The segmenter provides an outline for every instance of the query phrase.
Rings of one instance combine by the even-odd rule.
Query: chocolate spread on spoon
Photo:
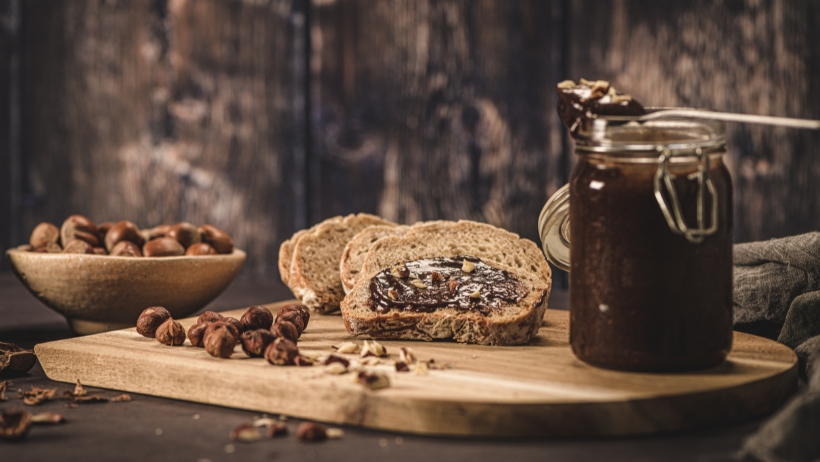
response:
[[[556,90],[560,98],[558,105],[558,113],[561,120],[570,131],[574,135],[582,125],[598,116],[640,116],[647,113],[641,104],[629,95],[618,91],[605,80],[589,81],[581,78],[578,83],[568,80],[562,82],[557,85]]]

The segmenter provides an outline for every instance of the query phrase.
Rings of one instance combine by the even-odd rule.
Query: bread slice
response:
[[[482,259],[486,264],[506,271],[518,279],[528,290],[527,295],[515,305],[502,306],[499,313],[482,314],[474,311],[461,311],[454,308],[440,308],[431,312],[420,312],[394,309],[384,313],[379,313],[370,307],[370,280],[378,272],[366,274],[356,283],[353,289],[340,304],[346,330],[353,335],[366,335],[378,339],[410,339],[430,341],[434,339],[452,339],[458,342],[491,345],[517,345],[526,343],[537,333],[542,321],[550,288],[548,283],[544,282],[539,273],[506,266],[486,259]],[[393,264],[411,260],[403,258],[406,254],[387,252],[394,256]],[[386,237],[381,241],[400,241],[398,237]]]
[[[429,222],[413,226],[403,237],[396,239],[384,238],[374,243],[366,255],[362,268],[362,274],[371,274],[399,262],[434,257],[448,257],[460,255],[469,255],[497,262],[537,276],[551,289],[551,271],[541,250],[533,241],[520,238],[517,234],[483,223],[463,220],[458,222],[446,221]]]
[[[280,247],[278,257],[278,267],[281,280],[287,285],[289,281],[290,268],[292,260],[294,248],[299,239],[306,234],[314,231],[320,226],[326,223],[335,222],[341,222],[344,218],[340,216],[336,216],[323,221],[308,229],[304,229],[296,232],[290,239],[284,241]]]
[[[339,270],[339,264],[344,247],[355,235],[368,226],[377,225],[397,226],[377,216],[366,214],[345,216],[341,221],[329,220],[319,225],[312,231],[305,233],[296,240],[293,251],[287,284],[296,297],[300,298],[303,304],[316,312],[327,313],[336,310],[344,296]]]
[[[384,237],[391,236],[402,236],[408,231],[409,227],[405,226],[396,226],[374,225],[366,228],[357,234],[347,244],[342,254],[341,260],[339,266],[340,274],[345,294],[349,292],[358,280],[361,274],[361,271],[366,255],[373,243]]]

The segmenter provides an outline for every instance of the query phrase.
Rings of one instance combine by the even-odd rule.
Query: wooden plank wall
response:
[[[537,215],[546,198],[566,181],[574,158],[555,114],[554,83],[565,78],[607,78],[651,105],[685,105],[752,113],[820,118],[820,31],[820,6],[812,0],[736,0],[683,2],[566,0],[550,2],[535,0],[64,0],[0,0],[0,16],[18,20],[19,29],[0,29],[0,108],[11,105],[11,54],[19,54],[20,169],[12,183],[0,186],[0,211],[20,209],[0,225],[0,246],[6,246],[44,219],[58,222],[71,213],[86,213],[98,221],[127,218],[146,226],[181,220],[213,223],[228,229],[249,253],[245,276],[278,279],[275,262],[279,243],[295,230],[333,215],[364,211],[402,222],[441,218],[484,220],[535,239]],[[732,127],[730,161],[735,181],[736,240],[743,241],[796,234],[820,227],[818,133],[756,127]],[[0,117],[0,144],[7,147],[15,135],[6,110]],[[10,172],[11,152],[0,152],[0,173]]]

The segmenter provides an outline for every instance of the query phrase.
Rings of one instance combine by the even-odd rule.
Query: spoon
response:
[[[696,118],[746,123],[761,124],[802,129],[820,129],[820,120],[801,119],[781,117],[720,112],[698,109],[664,109],[641,116],[636,120],[641,122],[668,117],[679,117]]]

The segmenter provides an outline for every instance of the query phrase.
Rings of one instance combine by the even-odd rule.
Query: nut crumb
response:
[[[286,424],[282,422],[275,422],[269,426],[266,432],[266,436],[269,438],[284,436],[289,435],[289,430]]]
[[[406,362],[399,361],[395,363],[395,370],[398,372],[409,372],[410,370]]]
[[[253,442],[258,440],[262,437],[257,427],[252,424],[245,423],[233,429],[230,434],[230,439],[234,441],[249,442]]]
[[[345,342],[334,346],[338,353],[345,354],[353,354],[359,352],[359,347],[356,343],[352,342]]]
[[[43,413],[36,414],[31,417],[31,422],[35,424],[57,424],[62,423],[66,420],[64,416],[58,413],[50,412],[45,412]]]
[[[466,273],[470,273],[474,271],[476,266],[473,262],[470,261],[465,259],[464,261],[463,259],[462,271]]]
[[[271,418],[264,416],[266,417],[259,418],[253,421],[253,426],[258,427],[263,427],[267,428],[277,423],[277,420]]]
[[[363,386],[371,390],[376,390],[386,388],[390,386],[389,379],[384,375],[376,373],[363,372],[359,372],[356,378],[358,383]]]
[[[5,394],[7,387],[9,383],[8,381],[4,381],[0,382],[0,401],[7,401],[8,399],[6,395]]]
[[[339,375],[343,374],[347,372],[347,366],[339,362],[333,362],[327,365],[326,365],[324,369],[325,373],[335,375]]]
[[[481,294],[479,290],[477,290],[470,294],[471,299],[472,298],[475,299],[479,299],[481,298]]]
[[[362,358],[363,357],[371,356],[382,357],[387,356],[387,352],[385,347],[373,339],[372,341],[365,340],[360,354]]]
[[[297,430],[297,437],[300,441],[307,442],[313,442],[326,440],[328,437],[325,426],[310,422],[306,422],[301,424],[300,424]]]
[[[576,87],[576,85],[574,81],[570,80],[565,80],[557,84],[557,88],[562,89],[571,89]]]
[[[412,364],[416,363],[417,357],[415,353],[412,349],[405,347],[401,347],[399,352],[399,356],[401,361],[407,364]]]
[[[344,433],[343,429],[337,428],[329,428],[326,430],[326,434],[329,440],[330,439],[339,439],[343,437]]]
[[[414,286],[420,289],[425,289],[428,287],[419,279],[415,279],[410,283]]]
[[[388,297],[392,300],[397,300],[398,298],[398,294],[396,290],[394,289],[389,289],[388,292]]]
[[[32,386],[30,391],[24,392],[18,389],[18,398],[21,398],[26,405],[32,406],[40,404],[44,402],[53,400],[57,390],[55,389],[43,389]]]
[[[415,365],[414,371],[414,375],[420,376],[424,376],[429,374],[429,368],[427,363],[423,362],[420,362]]]
[[[448,284],[449,291],[452,293],[457,289],[460,284],[459,282],[455,280],[451,280]]]
[[[431,275],[431,282],[434,284],[440,283],[443,279],[441,274],[439,272],[433,271]]]
[[[122,394],[110,399],[111,402],[129,402],[132,400],[131,399],[130,395],[126,394]]]

